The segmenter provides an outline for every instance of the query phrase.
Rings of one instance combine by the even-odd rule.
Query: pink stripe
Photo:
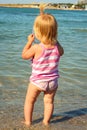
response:
[[[60,57],[60,55],[58,50],[57,43],[55,47],[51,48],[48,49],[44,47],[43,43],[41,43],[40,45],[45,51],[45,55],[47,52],[49,57],[50,52],[52,55],[52,53]],[[47,56],[46,54],[45,56]],[[44,53],[43,54],[44,56]]]
[[[36,69],[34,71],[32,71],[32,73],[33,75],[40,75],[41,74],[42,75],[42,73],[44,73],[44,75],[46,74],[46,75],[54,75],[55,73],[58,73],[58,68],[55,68],[54,70],[53,69],[49,71],[49,73],[47,73],[48,69],[46,71],[40,71],[40,73],[38,72],[38,74],[37,74],[37,71],[39,71],[39,70],[36,71]],[[36,73],[35,72],[36,72]]]
[[[58,55],[59,54],[55,51],[56,52],[49,52],[45,53],[45,57]]]
[[[31,77],[31,80],[35,81],[33,80],[39,80],[37,79],[42,80],[47,80],[51,79],[49,80],[53,79],[52,80],[59,77],[59,75],[39,75],[37,76],[33,77],[35,76]]]
[[[38,70],[36,71],[41,70],[41,71],[46,70],[51,70],[57,68],[58,65],[54,65],[56,66],[48,67],[50,66],[45,66],[44,68],[44,66],[40,68],[40,66],[38,67],[34,67],[33,65],[33,70]]]

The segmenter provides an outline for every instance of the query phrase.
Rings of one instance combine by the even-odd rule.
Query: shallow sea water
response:
[[[58,37],[59,41],[64,48],[65,53],[64,54],[60,61],[59,71],[60,71],[59,87],[55,97],[55,108],[53,116],[50,127],[45,127],[41,124],[43,117],[43,92],[39,97],[35,105],[33,117],[33,126],[29,129],[37,130],[41,129],[56,130],[83,130],[87,130],[87,96],[87,11],[83,11],[51,10],[46,10],[46,12],[53,14],[56,18],[59,26],[58,31]],[[35,17],[39,14],[39,10],[37,9],[4,8],[0,8],[0,129],[15,129],[13,130],[20,129],[28,129],[20,123],[23,118],[23,107],[27,88],[28,82],[29,77],[31,73],[31,66],[30,61],[26,61],[22,60],[21,55],[22,50],[24,46],[27,41],[27,37],[32,31],[33,24]]]

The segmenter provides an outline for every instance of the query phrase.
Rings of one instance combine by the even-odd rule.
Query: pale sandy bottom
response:
[[[0,112],[0,130],[87,130],[87,108],[81,109],[77,111],[78,110],[74,111],[70,111],[65,114],[67,115],[53,115],[50,125],[47,127],[45,127],[42,123],[43,115],[39,114],[38,114],[34,112],[33,117],[33,123],[31,127],[29,128],[22,124],[21,122],[23,119],[23,110],[22,106],[18,107],[20,106],[10,106],[7,108],[2,108],[2,110]]]

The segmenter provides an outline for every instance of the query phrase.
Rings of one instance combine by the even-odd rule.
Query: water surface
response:
[[[87,11],[83,11],[51,10],[47,10],[45,11],[52,14],[56,17],[58,24],[58,37],[59,41],[64,48],[64,56],[61,58],[60,63],[59,69],[60,73],[59,85],[59,89],[55,97],[55,106],[54,115],[61,115],[65,114],[70,111],[83,109],[87,108],[87,15]],[[20,107],[21,105],[21,116],[23,113],[23,105],[27,88],[28,82],[29,77],[31,73],[31,66],[30,61],[24,61],[21,57],[21,53],[23,48],[27,41],[27,37],[32,31],[33,24],[34,20],[39,13],[39,9],[28,9],[22,8],[24,9],[18,8],[0,8],[0,110],[3,116],[3,111],[5,111],[5,107],[8,112],[10,111],[9,107],[14,106],[15,109]],[[38,115],[43,117],[43,94],[41,94],[35,106],[34,114]],[[87,115],[87,109],[83,112]],[[73,116],[73,113],[70,114]]]

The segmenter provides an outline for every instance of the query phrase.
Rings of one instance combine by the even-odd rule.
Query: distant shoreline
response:
[[[37,4],[33,5],[35,4],[0,4],[0,7],[4,7],[13,8],[39,8],[39,4],[35,5]],[[61,8],[52,6],[48,6],[45,8],[49,9],[53,9],[64,10],[84,10],[82,9],[67,8]]]

